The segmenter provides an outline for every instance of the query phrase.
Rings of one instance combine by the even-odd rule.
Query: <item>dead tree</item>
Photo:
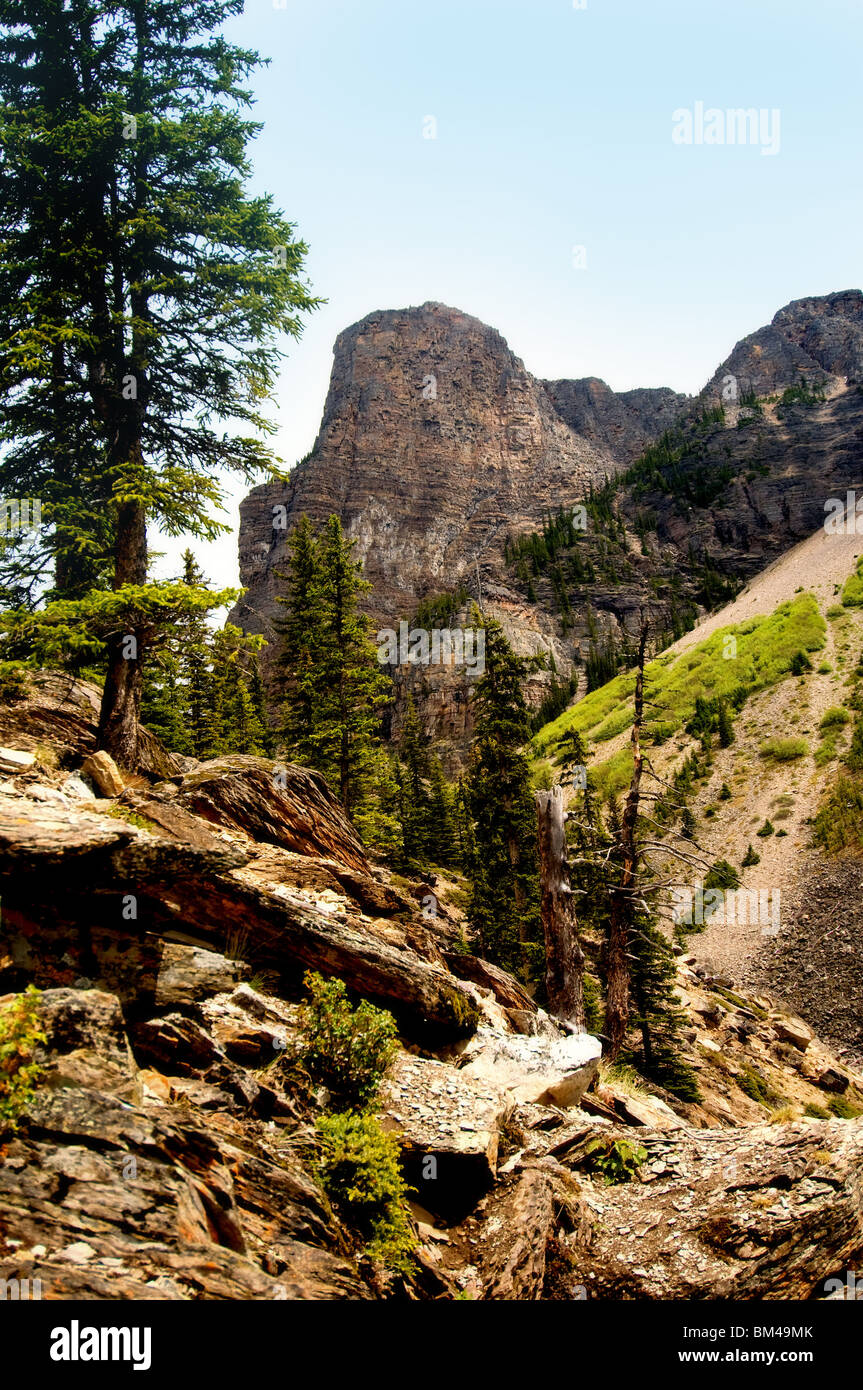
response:
[[[585,1021],[583,987],[584,957],[578,938],[574,898],[569,884],[562,788],[557,784],[549,791],[540,791],[536,794],[541,893],[541,914],[545,940],[546,970],[546,986],[549,1010],[554,1015],[571,1023],[580,1031],[584,1031]]]

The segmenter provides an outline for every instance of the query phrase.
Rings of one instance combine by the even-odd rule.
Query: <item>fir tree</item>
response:
[[[276,381],[284,335],[299,336],[301,313],[316,306],[301,278],[306,249],[268,197],[246,192],[248,146],[259,128],[242,113],[252,100],[244,83],[260,62],[257,55],[213,33],[242,11],[242,0],[116,0],[109,6],[9,0],[0,32],[0,142],[5,152],[0,188],[0,381],[5,407],[0,439],[8,445],[0,478],[4,493],[44,497],[50,509],[58,591],[84,594],[110,568],[110,583],[128,601],[120,622],[102,636],[108,652],[98,741],[124,765],[135,766],[143,665],[150,625],[134,626],[147,582],[147,522],[156,521],[169,533],[211,538],[226,529],[211,516],[221,497],[220,473],[227,467],[251,478],[272,459],[261,437],[275,430],[261,409]],[[128,658],[130,634],[136,639],[137,658]],[[230,432],[217,427],[219,421],[237,422]]]
[[[468,786],[476,849],[467,872],[470,879],[470,921],[479,933],[484,956],[527,981],[542,978],[542,936],[540,916],[536,818],[528,761],[523,749],[529,735],[529,717],[521,685],[531,663],[515,656],[497,622],[486,625],[485,670],[478,684],[475,699],[475,725]]]
[[[406,861],[420,865],[429,861],[431,826],[431,809],[428,787],[431,770],[427,741],[420,723],[412,695],[408,693],[405,713],[398,745],[398,753],[401,766],[401,823]]]
[[[361,567],[353,556],[354,543],[345,538],[339,518],[331,516],[310,552],[314,557],[307,576],[301,572],[297,556],[309,549],[304,539],[292,553],[289,583],[295,584],[284,598],[286,612],[282,622],[285,644],[283,654],[289,678],[285,727],[288,745],[301,761],[324,772],[348,813],[362,809],[363,803],[374,797],[376,755],[380,745],[380,708],[389,699],[390,683],[379,665],[367,618],[358,611],[358,599],[372,587],[361,576]]]

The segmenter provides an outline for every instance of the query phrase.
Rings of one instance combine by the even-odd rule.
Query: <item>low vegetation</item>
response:
[[[39,991],[31,984],[24,992],[0,1007],[0,1134],[15,1130],[22,1112],[33,1096],[43,1069],[34,1057],[37,1047],[47,1041],[38,1018]]]

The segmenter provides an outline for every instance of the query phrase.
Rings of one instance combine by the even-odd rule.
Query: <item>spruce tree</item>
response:
[[[289,535],[287,569],[276,574],[286,591],[276,596],[282,612],[274,624],[281,640],[276,665],[284,689],[283,722],[279,734],[300,762],[311,762],[314,756],[312,737],[315,724],[315,663],[323,635],[315,613],[320,604],[320,553],[318,541],[308,516],[303,513]]]
[[[272,461],[261,436],[275,431],[261,408],[276,383],[283,335],[299,336],[302,313],[316,306],[301,277],[306,249],[268,196],[249,193],[247,148],[259,127],[243,115],[251,100],[245,81],[260,63],[257,54],[230,43],[213,31],[242,12],[243,0],[111,0],[109,6],[41,0],[5,0],[0,31],[0,143],[4,150],[4,177],[0,184],[0,380],[6,413],[0,439],[8,445],[0,482],[9,494],[45,497],[52,509],[58,585],[100,582],[109,562],[112,588],[128,598],[127,619],[105,635],[108,657],[98,741],[124,765],[134,766],[148,625],[134,626],[147,576],[147,523],[152,520],[170,533],[212,538],[226,528],[211,516],[222,495],[220,473],[234,468],[250,479]],[[110,561],[104,553],[106,520],[110,528]],[[130,660],[128,636],[134,636],[138,655]]]
[[[402,766],[401,781],[401,818],[404,852],[407,861],[423,866],[430,859],[431,809],[428,787],[431,770],[427,741],[420,724],[412,694],[408,694],[404,719],[398,743],[398,755]]]
[[[485,670],[476,688],[475,721],[468,786],[476,850],[467,871],[470,879],[469,919],[479,933],[483,955],[528,982],[542,978],[542,937],[540,916],[536,816],[529,767],[524,748],[529,736],[529,717],[521,686],[531,662],[515,657],[498,622],[491,621],[486,624]]]
[[[308,532],[298,538],[291,553],[288,593],[284,596],[285,614],[281,621],[284,639],[282,659],[287,671],[285,732],[288,749],[301,761],[324,772],[348,812],[362,812],[363,804],[374,800],[374,788],[379,774],[380,710],[390,696],[390,682],[378,662],[368,618],[359,612],[358,599],[372,587],[361,576],[361,565],[354,559],[354,543],[345,537],[339,518],[331,515],[322,532],[310,546]]]

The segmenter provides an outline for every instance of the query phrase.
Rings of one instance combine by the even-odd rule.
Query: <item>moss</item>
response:
[[[121,806],[112,806],[101,813],[119,820],[147,833],[159,833],[159,827],[153,822],[141,814]]]

